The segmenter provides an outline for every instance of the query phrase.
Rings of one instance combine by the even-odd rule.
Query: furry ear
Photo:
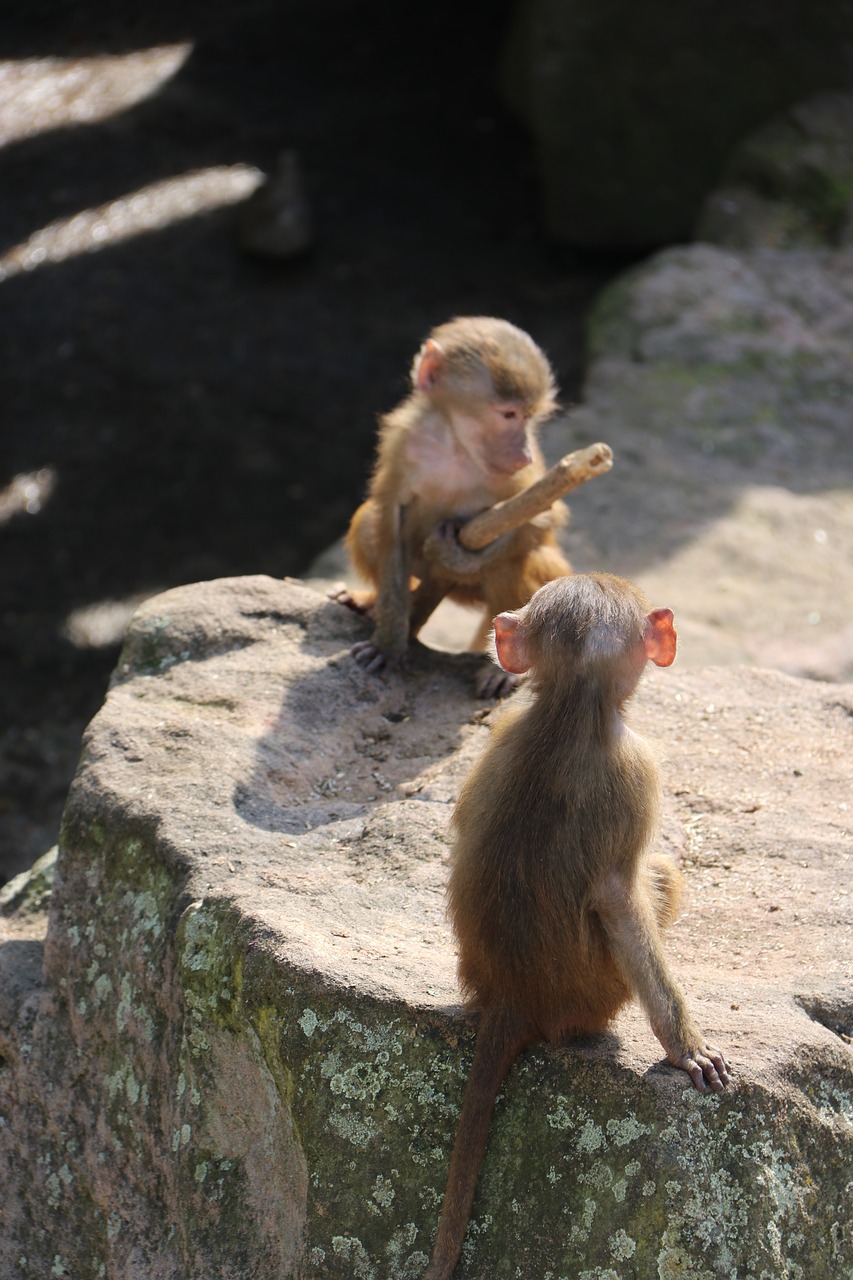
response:
[[[524,674],[533,664],[523,620],[519,612],[505,612],[496,616],[493,621],[495,642],[498,662],[505,671],[514,674]]]
[[[413,370],[413,382],[416,389],[425,392],[433,391],[437,386],[444,372],[446,361],[445,353],[439,343],[430,338],[425,341],[416,358]]]
[[[647,657],[658,666],[669,666],[674,661],[676,654],[677,635],[674,626],[674,614],[669,608],[659,608],[651,611],[645,618],[644,643]]]

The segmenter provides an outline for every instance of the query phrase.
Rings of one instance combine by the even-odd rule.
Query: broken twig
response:
[[[474,551],[482,549],[502,534],[520,526],[547,509],[557,500],[589,480],[610,470],[613,464],[613,452],[606,443],[597,443],[566,455],[540,479],[521,492],[475,516],[459,529],[458,541],[467,550]]]

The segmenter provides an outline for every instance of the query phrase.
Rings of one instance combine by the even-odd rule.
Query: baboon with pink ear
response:
[[[729,1079],[729,1064],[695,1024],[663,953],[662,930],[676,914],[680,875],[668,857],[649,852],[659,808],[659,780],[654,752],[623,720],[622,711],[649,660],[666,667],[676,658],[676,636],[671,609],[651,609],[637,586],[608,574],[578,574],[549,582],[522,608],[494,618],[496,654],[504,670],[528,679],[501,714],[485,750],[463,786],[453,818],[454,844],[448,892],[450,915],[458,943],[460,984],[469,1004],[481,1010],[476,1050],[462,1106],[433,1256],[424,1280],[449,1280],[461,1251],[498,1088],[516,1057],[528,1044],[602,1030],[634,994],[640,1000],[671,1064],[686,1071],[698,1091],[721,1091]]]

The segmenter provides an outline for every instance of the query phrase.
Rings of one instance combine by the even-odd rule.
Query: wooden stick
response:
[[[597,443],[566,455],[540,479],[518,494],[497,504],[469,520],[459,531],[458,540],[465,549],[473,551],[480,550],[502,534],[521,525],[548,508],[558,499],[589,480],[610,470],[613,464],[613,452],[606,443]]]

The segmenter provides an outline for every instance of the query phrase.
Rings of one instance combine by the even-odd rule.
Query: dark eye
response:
[[[520,416],[517,409],[508,409],[500,411],[502,417],[508,421],[516,419]]]

